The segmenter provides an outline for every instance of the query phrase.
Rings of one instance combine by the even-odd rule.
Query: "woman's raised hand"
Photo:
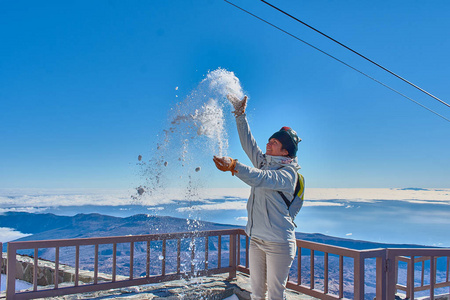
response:
[[[230,102],[233,106],[235,110],[232,113],[237,117],[245,113],[245,111],[247,103],[247,96],[244,96],[242,100],[239,100],[236,96],[232,94],[228,94],[227,97]]]

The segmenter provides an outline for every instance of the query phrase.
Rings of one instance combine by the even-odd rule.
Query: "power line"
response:
[[[450,119],[447,118],[417,101],[407,96],[393,88],[382,82],[369,75],[350,65],[336,57],[305,41],[281,28],[250,12],[246,10],[227,0],[223,0],[233,6],[248,14],[269,25],[294,38],[312,48],[322,53],[344,65],[361,74],[383,86],[387,88],[405,98],[427,110],[449,122],[450,122]]]
[[[387,72],[412,86],[448,107],[450,107],[450,105],[445,102],[437,97],[416,85],[397,74],[372,60],[342,43],[333,38],[317,29],[311,26],[295,17],[275,6],[271,4],[264,0],[259,0],[262,2],[295,20],[300,23],[329,39],[350,51],[366,60]]]

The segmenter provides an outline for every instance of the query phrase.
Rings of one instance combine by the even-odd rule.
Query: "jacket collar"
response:
[[[298,161],[296,156],[294,159],[284,156],[273,156],[265,154],[266,159],[268,164],[271,165],[271,164],[288,165],[294,166],[296,169],[300,169],[301,168],[298,164],[297,161]]]

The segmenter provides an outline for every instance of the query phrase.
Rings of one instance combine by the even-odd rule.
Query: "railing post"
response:
[[[56,247],[55,250],[55,270],[54,281],[54,285],[55,289],[58,289],[59,281],[59,247]]]
[[[230,267],[231,265],[232,269],[229,273],[228,281],[236,277],[237,264],[236,263],[236,234],[234,233],[230,235],[229,255]]]
[[[79,277],[80,259],[80,248],[79,244],[75,246],[75,284],[74,282],[75,287],[78,287],[79,283]]]
[[[209,261],[208,263],[209,257],[209,236],[205,236],[205,270],[208,270],[208,265]]]
[[[246,234],[246,247],[245,245],[246,249],[245,254],[246,255],[245,262],[245,267],[248,268],[249,268],[249,238]]]
[[[377,257],[376,260],[376,299],[379,300],[386,300],[386,276],[387,272],[386,263],[386,250],[384,250],[381,257]]]
[[[165,276],[166,274],[166,239],[163,239],[162,242],[162,258],[163,256],[162,263],[162,267],[161,265],[162,271],[162,276]]]
[[[301,285],[301,277],[302,255],[302,249],[299,244],[297,244],[298,250],[298,255],[297,253],[298,258],[297,263],[297,275],[298,279],[297,285]]]
[[[431,255],[433,256],[430,256],[430,299],[434,299],[434,292],[436,276],[435,274],[436,269],[435,260],[435,256]]]
[[[181,238],[178,238],[177,241],[177,274],[180,274],[181,270]],[[148,254],[150,251],[151,250],[148,250]],[[150,256],[149,253],[148,255]],[[147,246],[149,247],[151,246]],[[147,248],[149,249],[151,248]]]
[[[395,254],[389,250],[386,250],[387,254],[386,265],[386,279],[387,283],[386,285],[387,289],[386,294],[387,300],[393,300],[395,299],[396,287],[396,283],[397,279],[395,277]]]
[[[192,275],[190,276],[195,276],[195,262],[194,264],[195,256],[195,240],[194,236],[192,236],[191,241],[191,273]]]
[[[220,270],[221,266],[221,255],[222,257],[221,248],[222,250],[221,241],[221,234],[219,234],[218,237],[218,267]]]
[[[239,265],[240,265],[241,258],[240,255],[241,250],[241,246],[240,241],[241,243],[241,237],[239,231],[237,234],[237,259],[236,266]]]
[[[117,243],[113,243],[112,263],[112,282],[115,282],[116,280],[116,271],[117,253]]]
[[[94,284],[98,284],[98,280],[99,264],[99,244],[95,244],[94,249]]]
[[[310,289],[313,290],[315,286],[314,278],[315,274],[315,253],[313,249],[310,249]]]
[[[364,299],[364,279],[365,275],[364,270],[364,258],[361,257],[361,253],[358,252],[356,256],[354,258],[354,299]]]
[[[0,241],[0,250],[1,248],[0,257],[0,274],[3,266],[3,245]],[[0,287],[1,285],[1,275],[0,277]],[[5,273],[6,275],[6,272]]]
[[[3,266],[3,245],[0,241],[0,250],[1,248],[0,257],[0,274]],[[0,287],[1,285],[1,275],[0,277]],[[6,275],[6,272],[5,273]]]
[[[411,256],[407,266],[407,286],[406,297],[410,299],[414,299],[414,274],[415,260],[415,256]]]
[[[33,275],[33,291],[37,291],[37,284],[38,266],[38,262],[39,264],[38,257],[38,248],[35,248],[34,251],[34,258]]]
[[[344,266],[343,261],[343,256],[341,255],[339,255],[339,298],[343,298],[343,290],[344,288],[343,279],[344,281],[343,272],[344,274],[343,269]]]
[[[10,243],[8,243],[7,248],[7,271],[6,294],[6,298],[9,299],[14,299],[15,293],[16,271],[16,250],[14,246]]]
[[[329,261],[329,254],[330,253],[326,252],[324,254],[324,293],[326,294],[328,293],[329,277],[328,279],[329,273],[328,267]]]

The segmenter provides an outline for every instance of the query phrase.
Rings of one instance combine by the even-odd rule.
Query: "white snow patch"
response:
[[[20,280],[16,279],[15,286],[16,291],[26,290],[32,287],[33,285],[27,282]],[[6,289],[6,285],[7,279],[5,274],[1,274],[1,286],[0,290],[3,291],[7,290]]]
[[[32,235],[31,234],[23,233],[12,228],[4,227],[0,227],[0,241],[1,243],[5,243],[11,241],[28,236]]]

